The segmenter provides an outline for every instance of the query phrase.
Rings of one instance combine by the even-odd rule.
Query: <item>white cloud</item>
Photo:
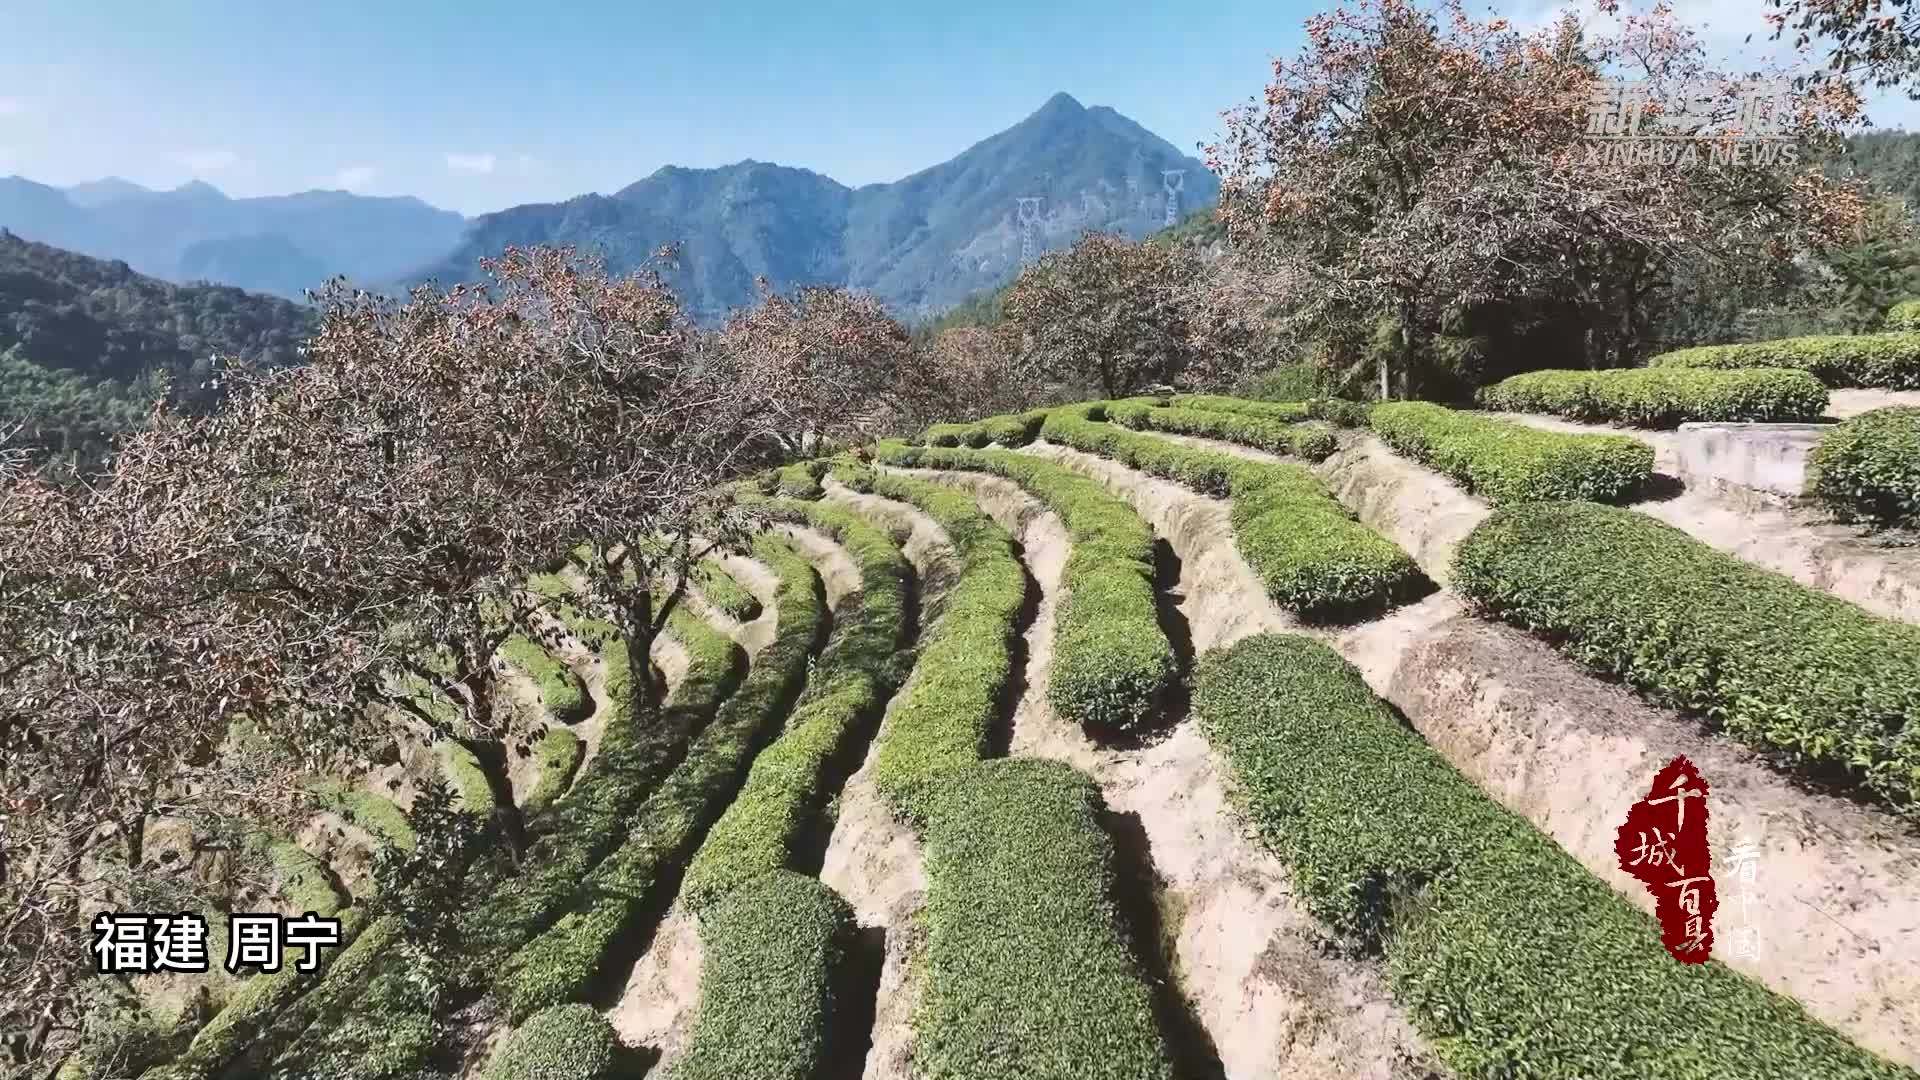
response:
[[[238,155],[228,150],[196,150],[173,152],[169,157],[196,174],[221,171],[231,168],[239,162]]]
[[[342,168],[334,175],[333,183],[336,188],[352,191],[356,191],[370,183],[377,174],[377,168],[370,166],[361,165]]]
[[[497,164],[497,157],[492,153],[463,154],[459,153],[447,153],[444,159],[449,170],[456,172],[483,175],[493,173]]]
[[[492,175],[498,173],[509,173],[521,176],[529,175],[540,169],[540,162],[532,156],[524,153],[503,157],[493,152],[469,153],[449,153],[444,154],[445,164],[450,171],[471,175]]]

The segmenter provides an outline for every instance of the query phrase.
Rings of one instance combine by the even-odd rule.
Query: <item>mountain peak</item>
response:
[[[202,180],[193,179],[173,189],[173,194],[195,197],[226,200],[225,194],[212,185]]]
[[[100,179],[77,184],[65,189],[68,198],[76,204],[85,207],[93,207],[124,199],[141,197],[153,194],[150,189],[117,176],[108,176]]]
[[[1067,92],[1062,91],[1054,94],[1045,102],[1035,115],[1050,114],[1072,115],[1084,112],[1085,108],[1077,99]]]

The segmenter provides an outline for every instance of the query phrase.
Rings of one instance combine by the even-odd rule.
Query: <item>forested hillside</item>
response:
[[[22,426],[17,444],[73,460],[96,457],[110,437],[136,423],[169,382],[179,400],[193,405],[203,400],[215,356],[248,359],[274,366],[294,362],[299,344],[312,329],[311,311],[301,305],[224,286],[180,286],[137,274],[124,263],[103,261],[26,240],[0,229],[0,431]]]
[[[1865,180],[1884,193],[1901,197],[1911,206],[1920,206],[1920,133],[1890,130],[1857,134],[1846,139],[1843,150],[1828,163],[1827,170],[1831,175],[1856,177]]]

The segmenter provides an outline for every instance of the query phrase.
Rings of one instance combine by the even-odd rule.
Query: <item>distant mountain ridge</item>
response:
[[[342,191],[310,191],[289,195],[234,199],[197,180],[168,191],[155,191],[114,176],[61,189],[17,177],[0,178],[0,225],[27,239],[102,259],[124,261],[136,272],[177,283],[205,280],[294,299],[338,273],[360,281],[387,281],[443,254],[457,242],[467,219],[410,197],[368,197]]]
[[[753,301],[759,276],[781,291],[815,283],[869,290],[904,319],[925,319],[1014,277],[1024,256],[1064,246],[1089,228],[1143,236],[1169,223],[1167,185],[1178,183],[1172,218],[1216,202],[1219,183],[1203,164],[1108,107],[1086,107],[1062,92],[1024,120],[941,164],[894,182],[851,188],[808,170],[750,160],[709,170],[669,166],[611,195],[585,195],[559,203],[523,205],[475,218],[455,250],[405,280],[474,281],[478,260],[510,245],[567,244],[598,253],[620,274],[641,267],[663,244],[679,244],[678,262],[666,275],[697,319],[712,322]]]
[[[207,280],[295,299],[333,274],[393,291],[429,278],[447,284],[479,278],[479,260],[512,245],[565,244],[600,254],[616,274],[640,268],[663,246],[677,244],[678,262],[666,275],[696,318],[710,323],[755,300],[758,277],[783,291],[806,285],[835,285],[870,291],[904,319],[921,321],[1014,278],[1024,257],[1067,245],[1089,228],[1141,237],[1218,200],[1218,181],[1199,161],[1106,106],[1088,107],[1062,92],[1025,119],[945,162],[899,180],[853,188],[809,170],[750,160],[717,168],[666,167],[610,195],[586,194],[558,203],[525,204],[468,220],[411,198],[372,198],[336,191],[234,200],[198,180],[171,191],[153,191],[114,176],[62,190],[20,178],[0,178],[0,225],[25,238],[99,258],[124,261],[140,273],[175,282]]]

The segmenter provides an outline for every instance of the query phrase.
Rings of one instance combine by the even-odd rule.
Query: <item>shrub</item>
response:
[[[916,1030],[915,1067],[926,1075],[968,1080],[1166,1077],[1169,1070],[1144,983],[1120,934],[1111,904],[1112,850],[1095,817],[1099,791],[1083,774],[1051,761],[978,759],[1009,671],[1007,651],[1026,586],[1008,535],[964,494],[889,472],[848,468],[841,475],[850,485],[917,505],[944,526],[963,562],[938,623],[928,632],[914,676],[892,707],[877,755],[876,783],[923,833],[928,877],[926,983]],[[912,458],[911,450],[886,442],[875,450],[882,461]]]
[[[1233,390],[1235,397],[1256,399],[1265,402],[1297,403],[1316,396],[1320,393],[1321,378],[1316,370],[1309,364],[1282,364],[1268,370],[1249,376],[1236,385]]]
[[[980,421],[978,425],[986,430],[992,442],[997,442],[1006,447],[1015,447],[1025,445],[1036,438],[1049,410],[1037,409],[1021,413],[999,415]]]
[[[1109,408],[1109,420],[1137,430],[1154,430],[1219,439],[1279,454],[1289,454],[1313,461],[1325,460],[1338,444],[1325,426],[1287,424],[1253,414],[1175,407],[1155,408],[1134,404],[1113,403]]]
[[[630,819],[621,844],[577,883],[575,907],[512,955],[496,974],[494,986],[515,1021],[547,1007],[579,999],[600,969],[608,947],[638,918],[662,870],[690,857],[692,845],[726,806],[753,756],[787,712],[805,682],[810,661],[827,626],[823,592],[814,570],[783,538],[765,532],[756,539],[755,552],[780,578],[775,639],[762,649],[738,691],[721,705],[712,722],[688,746],[683,759]]]
[[[718,611],[739,622],[751,621],[759,616],[762,610],[761,602],[752,592],[742,585],[716,560],[703,560],[695,570],[694,583],[703,599]]]
[[[700,912],[746,882],[789,866],[793,845],[824,805],[828,766],[862,722],[876,714],[903,675],[899,651],[906,635],[906,583],[911,567],[888,535],[843,507],[827,504],[774,502],[754,505],[769,517],[809,525],[830,534],[850,555],[860,570],[862,590],[843,599],[834,617],[833,637],[814,665],[805,690],[779,737],[755,758],[743,788],[714,825],[689,866],[680,895],[690,909]]]
[[[1650,367],[1747,368],[1792,368],[1811,372],[1829,387],[1874,387],[1896,389],[1920,387],[1920,333],[1902,331],[1874,334],[1798,337],[1751,343],[1694,347],[1654,356],[1648,361]]]
[[[1253,462],[1090,421],[1090,417],[1106,412],[1104,402],[1055,410],[1042,432],[1046,438],[1193,488],[1205,494],[1230,498],[1236,545],[1275,602],[1309,619],[1333,619],[1375,611],[1416,594],[1425,584],[1414,562],[1391,542],[1354,520],[1313,475],[1301,466]]]
[[[535,745],[534,753],[537,769],[537,781],[523,801],[523,809],[530,813],[543,810],[566,791],[584,755],[584,745],[578,735],[566,728],[548,728]]]
[[[256,1026],[226,1075],[256,1076],[266,1074],[266,1066],[295,1043],[312,1025],[331,1025],[352,1006],[360,1003],[362,993],[377,963],[393,957],[401,925],[399,917],[389,915],[376,918],[350,937],[343,932],[344,947],[333,956],[319,980],[311,988],[277,1010],[267,1022]],[[356,927],[364,916],[354,915]],[[253,976],[244,987],[262,976]]]
[[[569,1004],[542,1010],[511,1034],[487,1071],[487,1080],[611,1080],[617,1047],[616,1035],[608,1022],[588,1004]]]
[[[826,465],[825,461],[808,461],[784,465],[760,474],[755,485],[762,494],[775,495],[805,500],[817,499],[824,493],[819,484],[819,478],[825,474]]]
[[[934,789],[924,831],[928,889],[923,917],[926,934],[925,989],[916,1022],[915,1067],[922,1075],[977,1080],[1148,1080],[1172,1075],[1146,985],[1121,932],[1110,896],[1113,884],[1112,848],[1096,817],[1100,793],[1091,780],[1064,764],[1033,759],[999,759],[970,766]]]
[[[1558,433],[1458,411],[1423,402],[1394,402],[1375,405],[1370,416],[1373,428],[1392,448],[1448,475],[1470,490],[1498,503],[1562,499],[1586,499],[1605,502],[1624,501],[1646,486],[1653,474],[1654,448],[1630,436]]]
[[[699,1003],[687,1050],[670,1071],[670,1080],[812,1080],[824,1064],[828,1029],[834,1018],[834,983],[855,928],[852,909],[834,891],[814,878],[778,869],[737,888],[699,916],[702,945]]]
[[[1153,535],[1127,502],[1106,492],[1099,483],[1045,460],[1006,451],[883,448],[879,453],[890,463],[991,473],[1014,481],[1059,515],[1073,545],[1061,579],[1063,593],[1055,628],[1055,655],[1047,699],[1062,716],[1095,730],[1121,731],[1139,728],[1147,722],[1176,671],[1173,651],[1158,623],[1154,598]]]
[[[1020,413],[1002,414],[967,423],[947,423],[930,425],[914,440],[914,444],[940,448],[966,447],[983,448],[995,442],[1010,447],[1025,445],[1036,436],[1048,412],[1044,408]]]
[[[264,1073],[265,1080],[425,1080],[436,1075],[428,1067],[435,1048],[436,1025],[435,1006],[405,951],[391,949],[375,958],[378,966],[353,1000],[352,1011],[334,1022],[330,1018],[316,1021],[276,1058],[271,1069]]]
[[[1716,963],[1677,964],[1663,951],[1658,926],[1526,822],[1493,802],[1407,727],[1370,691],[1358,671],[1321,643],[1290,635],[1258,635],[1204,655],[1197,671],[1195,707],[1211,745],[1229,761],[1237,802],[1264,843],[1286,862],[1309,909],[1357,947],[1385,952],[1390,989],[1461,1078],[1564,1077],[1610,1080],[1687,1076],[1713,1080],[1911,1077],[1809,1018],[1799,1005]]]
[[[998,698],[1012,668],[1008,651],[1027,586],[1010,535],[963,494],[913,477],[849,467],[836,474],[851,487],[915,505],[935,520],[947,534],[959,558],[959,572],[946,595],[939,618],[922,634],[919,662],[910,681],[892,703],[885,736],[876,751],[875,784],[895,808],[910,818],[919,818],[924,799],[939,778],[977,762],[997,713]],[[875,450],[876,459],[900,460],[912,455],[904,444],[881,443]]]
[[[311,973],[298,970],[298,962],[304,959],[305,947],[290,947],[278,972],[260,972],[243,980],[227,1004],[194,1037],[184,1053],[171,1064],[144,1073],[145,1080],[210,1080],[244,1050],[250,1047],[274,1018],[329,972],[332,962],[353,951],[351,947],[341,950],[320,949],[320,970]],[[352,906],[341,912],[342,943],[353,941],[367,924],[364,911]]]
[[[1501,509],[1475,529],[1457,550],[1455,587],[1485,610],[1523,628],[1545,633],[1576,659],[1624,680],[1665,704],[1705,716],[1742,741],[1817,772],[1848,775],[1868,790],[1898,805],[1909,801],[1920,774],[1920,628],[1886,620],[1700,543],[1678,530],[1636,512],[1577,503],[1549,503]]]
[[[409,850],[414,846],[416,838],[404,812],[389,798],[363,788],[351,788],[339,781],[328,781],[317,786],[316,793],[325,807],[338,813],[348,821],[365,829],[378,840]]]
[[[573,723],[585,717],[591,706],[591,701],[579,676],[556,659],[537,643],[521,635],[514,635],[502,643],[499,651],[504,660],[532,679],[540,692],[543,705],[551,716],[563,723]]]
[[[325,862],[291,841],[269,841],[265,847],[281,892],[291,910],[298,912],[311,912],[320,916],[330,916],[346,906],[348,899],[335,885]]]
[[[1300,398],[1252,400],[1232,396],[1180,394],[1171,399],[1171,407],[1251,416],[1282,423],[1292,423],[1312,418],[1305,398],[1312,395],[1304,395]]]
[[[1309,418],[1327,421],[1337,427],[1346,428],[1366,428],[1369,424],[1369,417],[1372,406],[1368,403],[1336,398],[1313,398],[1304,403]]]
[[[477,867],[471,876],[476,895],[486,898],[461,915],[460,939],[466,944],[465,978],[483,983],[493,978],[510,953],[552,923],[578,895],[590,871],[625,838],[628,820],[680,760],[688,741],[740,685],[746,657],[736,644],[696,616],[677,606],[669,615],[666,629],[689,653],[688,671],[660,710],[643,709],[633,674],[632,651],[624,637],[609,642],[601,651],[608,708],[597,753],[576,778],[570,790],[530,825],[537,837],[523,861],[527,869],[517,872],[503,861]]]
[[[1883,525],[1920,526],[1920,407],[1896,407],[1873,410],[1842,422],[1824,436],[1808,458],[1808,491],[1835,510],[1843,519],[1871,521]],[[1915,303],[1916,319],[1920,319],[1920,303]]]
[[[1908,299],[1892,305],[1886,313],[1884,321],[1884,329],[1888,331],[1911,331],[1920,330],[1920,299]]]
[[[478,758],[470,748],[451,738],[444,738],[433,744],[441,763],[441,769],[457,795],[459,808],[477,815],[488,815],[495,807],[495,799],[491,784]]]
[[[1515,376],[1480,390],[1480,401],[1486,408],[1522,412],[1550,413],[1584,421],[1605,421],[1652,428],[1671,428],[1685,422],[1778,422],[1812,420],[1824,413],[1829,398],[1824,384],[1807,372],[1762,368],[1741,370],[1665,367],[1600,371],[1537,371]]]

